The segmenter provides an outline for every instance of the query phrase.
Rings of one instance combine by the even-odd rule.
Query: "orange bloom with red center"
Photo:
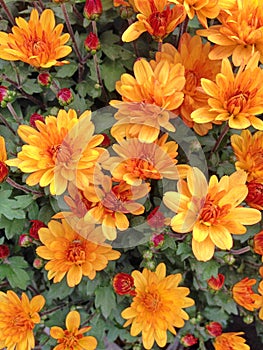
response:
[[[83,232],[78,233],[63,219],[61,223],[53,220],[48,223],[48,228],[40,228],[39,233],[40,240],[44,245],[36,249],[37,254],[44,259],[49,260],[45,267],[48,272],[48,280],[53,278],[54,283],[59,283],[67,274],[67,283],[69,287],[73,287],[81,282],[82,276],[86,276],[92,280],[96,277],[96,272],[105,269],[109,261],[118,259],[121,254],[117,251],[113,250],[111,246],[104,244],[102,245],[94,242],[94,237],[102,237],[101,227],[95,228],[91,225],[83,227]]]
[[[135,291],[134,280],[132,276],[126,273],[119,273],[114,276],[112,284],[115,292],[120,295],[125,295],[130,294],[128,295],[134,296],[136,295]]]
[[[171,6],[173,5],[169,1],[165,0],[134,0],[135,5],[139,13],[137,16],[138,21],[130,25],[127,30],[123,33],[122,38],[123,42],[128,42],[132,41],[136,39],[143,33],[147,31],[153,38],[155,40],[160,42],[168,35],[185,19],[186,15],[185,11],[184,6],[180,5]]]
[[[175,128],[169,120],[176,117],[176,115],[169,111],[155,105],[142,102],[125,102],[113,100],[109,103],[114,107],[118,109],[114,116],[117,121],[111,129],[111,135],[116,139],[118,143],[122,142],[126,138],[137,138],[141,142],[152,143],[156,141],[160,133],[160,130],[174,132]]]
[[[7,165],[16,166],[24,173],[32,173],[27,177],[26,182],[30,187],[38,184],[42,187],[49,186],[51,194],[61,195],[66,190],[69,183],[73,182],[81,188],[89,183],[92,183],[95,169],[99,168],[99,158],[107,157],[108,153],[104,148],[97,147],[105,138],[101,135],[93,135],[95,127],[91,120],[91,115],[90,111],[86,111],[78,118],[76,111],[70,108],[69,111],[59,110],[57,117],[49,116],[45,118],[45,122],[36,121],[36,129],[27,125],[20,125],[18,129],[18,133],[22,140],[27,143],[17,155],[17,158],[7,161]]]
[[[246,171],[248,175],[247,181],[255,181],[262,183],[263,175],[263,132],[259,131],[255,132],[253,136],[249,130],[243,130],[240,135],[236,134],[231,136],[231,145],[236,156],[237,160],[235,164],[236,169],[242,169]]]
[[[211,259],[214,253],[215,246],[223,250],[230,250],[233,245],[233,239],[231,234],[243,234],[247,231],[244,225],[253,225],[261,220],[261,213],[257,209],[241,207],[240,205],[247,195],[246,176],[245,172],[240,170],[229,176],[224,176],[219,180],[214,174],[210,179],[208,184],[204,175],[199,169],[194,167],[189,170],[187,176],[187,182],[183,180],[179,180],[177,186],[179,192],[166,192],[164,195],[164,204],[170,209],[177,214],[171,220],[171,226],[174,231],[180,233],[185,233],[193,231],[192,247],[195,257],[201,261],[206,261]]]
[[[247,184],[248,190],[248,194],[245,200],[246,202],[250,207],[255,208],[259,210],[263,210],[263,183],[258,182],[254,180],[255,181],[248,182]]]
[[[181,116],[187,126],[191,127],[200,135],[205,135],[212,126],[212,122],[196,123],[191,117],[191,113],[196,109],[207,106],[207,101],[209,97],[203,90],[201,87],[201,79],[204,78],[214,81],[216,76],[220,71],[221,61],[211,61],[208,57],[211,48],[209,43],[203,44],[200,37],[196,36],[192,37],[187,33],[184,33],[181,38],[179,44],[178,51],[170,44],[167,43],[162,46],[162,51],[156,54],[156,61],[158,62],[162,59],[166,59],[172,64],[176,65],[179,61],[184,66],[185,70],[185,76],[186,82],[183,90],[184,96],[183,102],[175,112]]]
[[[207,18],[208,18],[212,19],[217,17],[220,11],[220,7],[218,3],[218,0],[206,1],[208,0],[168,0],[172,3],[178,4],[182,4],[184,7],[188,17],[191,21],[193,19],[195,15],[196,15],[199,21],[203,26],[207,28],[208,27],[207,22]]]
[[[12,33],[0,32],[0,58],[9,61],[15,61],[19,60],[37,68],[49,68],[53,66],[59,66],[70,62],[66,61],[58,61],[59,59],[68,55],[72,51],[71,47],[63,45],[69,40],[70,36],[69,34],[65,34],[61,35],[63,28],[63,24],[59,24],[55,27],[55,17],[53,11],[49,9],[44,10],[39,18],[39,15],[36,9],[33,9],[28,22],[21,17],[15,18],[17,26],[12,27]]]
[[[123,311],[121,315],[126,320],[124,327],[131,325],[131,335],[136,336],[142,332],[142,341],[145,349],[152,349],[155,340],[159,347],[164,347],[167,342],[167,329],[175,335],[176,333],[175,327],[180,328],[184,326],[184,320],[188,320],[189,316],[183,309],[194,305],[194,300],[188,297],[189,289],[185,287],[177,287],[182,278],[181,274],[177,274],[166,276],[166,267],[164,263],[160,263],[154,272],[144,268],[142,273],[136,270],[131,273],[134,280],[135,290],[136,294],[130,306]]]
[[[241,1],[236,1],[236,6],[232,7],[232,0],[230,3],[230,9],[221,12],[218,18],[221,24],[212,26],[208,29],[198,30],[197,34],[207,37],[215,45],[209,56],[212,59],[221,59],[226,58],[232,55],[232,60],[235,66],[239,66],[247,63],[251,57],[255,52],[259,52],[261,57],[260,59],[262,63],[263,51],[263,39],[262,35],[263,25],[263,4],[262,0],[243,0]]]
[[[262,256],[262,260],[263,258],[263,230],[259,232],[254,236],[253,241],[254,239],[254,251],[258,254]]]
[[[139,215],[143,213],[145,209],[143,205],[135,201],[146,196],[149,191],[149,186],[146,184],[134,187],[122,181],[117,185],[113,185],[113,182],[111,178],[107,176],[103,176],[97,180],[100,181],[100,185],[96,185],[91,191],[91,186],[83,192],[85,198],[93,202],[85,215],[84,220],[87,223],[95,223],[101,225],[104,237],[109,240],[115,240],[117,236],[117,230],[124,231],[128,229],[129,225],[129,221],[126,215],[128,214]]]
[[[71,311],[67,314],[66,321],[66,330],[64,330],[60,327],[55,326],[51,327],[50,332],[51,337],[57,340],[58,344],[52,350],[77,350],[84,349],[95,350],[97,345],[97,341],[95,337],[91,336],[84,336],[84,333],[88,332],[91,328],[90,326],[86,327],[80,328],[80,314],[76,311]]]
[[[126,73],[122,74],[120,81],[116,81],[116,91],[122,96],[122,100],[126,102],[142,102],[148,104],[153,104],[168,110],[173,110],[177,108],[182,104],[184,97],[183,90],[185,84],[184,69],[181,63],[170,64],[168,60],[161,60],[157,62],[153,60],[149,62],[144,59],[140,59],[135,62],[133,69],[135,77]]]
[[[207,282],[208,286],[212,289],[218,291],[216,290],[220,290],[223,287],[225,279],[225,276],[223,274],[219,273],[216,277],[212,276]]]
[[[256,280],[254,279],[250,279],[246,277],[240,281],[233,286],[232,291],[233,298],[236,303],[242,306],[246,309],[250,311],[253,311],[258,308],[257,303],[257,302],[260,298],[261,297],[252,290],[252,286],[256,284]]]
[[[119,145],[117,144],[113,145],[113,149],[120,157],[112,157],[102,165],[107,169],[110,170],[115,181],[124,181],[128,184],[134,186],[141,185],[144,180],[150,179],[154,179],[158,180],[164,178],[177,179],[181,176],[184,177],[189,167],[188,165],[176,165],[177,161],[175,158],[177,155],[178,144],[173,141],[166,142],[168,135],[164,134],[159,140],[152,144],[140,142],[138,139],[130,139],[122,141]]]
[[[263,114],[263,90],[262,86],[263,74],[263,70],[258,65],[259,54],[257,53],[251,58],[246,66],[241,66],[236,74],[233,73],[231,62],[227,59],[223,59],[222,64],[221,73],[217,74],[215,83],[214,81],[202,78],[201,83],[202,88],[209,97],[207,106],[199,108],[191,113],[191,118],[197,123],[211,122],[220,123],[227,121],[231,128],[240,129],[244,129],[252,126],[256,129],[263,130],[263,121],[257,115]]]
[[[30,300],[24,292],[20,298],[12,291],[10,290],[5,293],[0,291],[0,349],[5,348],[8,350],[18,349],[16,350],[32,350],[35,346],[35,340],[33,332],[35,325],[40,323],[39,311],[43,308],[45,301],[44,297],[40,295],[35,296]]]
[[[4,181],[7,177],[9,172],[9,170],[6,164],[5,164],[7,159],[7,155],[6,151],[5,140],[1,135],[0,138],[0,183]]]
[[[239,336],[244,334],[244,332],[230,332],[228,333],[223,333],[215,338],[215,340],[213,344],[215,349],[216,350],[250,350],[250,349],[249,345],[245,344],[246,340]]]

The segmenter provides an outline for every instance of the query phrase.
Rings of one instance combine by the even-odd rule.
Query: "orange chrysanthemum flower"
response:
[[[77,233],[64,219],[61,223],[54,220],[51,220],[48,225],[48,228],[41,228],[39,231],[39,236],[40,240],[44,245],[37,248],[36,251],[39,256],[50,261],[45,265],[45,269],[48,270],[48,279],[54,278],[54,283],[60,282],[67,274],[67,283],[69,287],[73,287],[81,282],[82,276],[86,276],[92,280],[96,277],[96,272],[105,269],[109,260],[115,260],[119,258],[120,254],[118,251],[112,250],[112,247],[108,245],[95,243],[94,238],[103,236],[100,227],[95,229],[93,225],[85,226],[84,228],[84,232]]]
[[[8,293],[0,292],[0,349],[5,348],[8,350],[18,349],[16,350],[32,350],[35,346],[35,340],[33,330],[36,324],[40,323],[40,317],[38,313],[43,307],[45,303],[44,297],[40,295],[36,296],[29,300],[26,294],[22,293],[21,299],[12,291],[10,290],[6,292]]]
[[[0,137],[0,183],[4,181],[7,177],[8,176],[9,170],[6,164],[7,156],[6,148],[5,144],[5,140],[1,135]]]
[[[59,24],[55,27],[55,17],[53,11],[49,9],[44,10],[39,18],[39,15],[36,9],[33,9],[28,22],[24,19],[20,17],[16,18],[16,22],[17,26],[12,27],[12,33],[0,32],[0,58],[9,61],[15,61],[19,60],[29,64],[37,68],[49,68],[53,66],[58,66],[70,62],[66,61],[58,61],[59,59],[68,55],[72,51],[71,47],[63,45],[69,40],[70,36],[69,34],[65,34],[61,35],[63,28],[63,24]]]
[[[208,0],[168,0],[172,3],[178,4],[182,4],[183,5],[190,20],[192,20],[196,14],[199,21],[203,26],[207,28],[208,27],[207,22],[207,18],[208,18],[212,19],[217,17],[220,11],[220,6],[219,8],[218,0],[206,1]]]
[[[118,157],[110,157],[107,162],[104,162],[103,166],[110,171],[115,181],[124,181],[128,184],[134,186],[141,185],[144,180],[151,179],[159,180],[163,178],[176,179],[180,177],[185,177],[189,166],[187,165],[176,165],[177,161],[175,158],[178,154],[178,144],[174,141],[166,142],[168,135],[164,134],[161,138],[154,143],[143,143],[136,139],[131,139],[125,140],[118,144],[113,145],[113,149],[118,155]]]
[[[86,327],[80,328],[80,314],[76,311],[70,311],[66,317],[66,330],[64,330],[60,327],[55,326],[51,327],[50,332],[51,337],[57,340],[58,344],[52,350],[79,350],[84,349],[95,350],[97,345],[97,341],[95,337],[91,336],[84,336],[84,333],[88,332],[91,328],[90,326]]]
[[[188,320],[190,316],[182,309],[194,305],[194,300],[188,297],[189,289],[185,287],[177,287],[182,278],[181,274],[177,274],[166,276],[166,267],[164,263],[160,263],[157,267],[155,273],[145,268],[143,269],[142,273],[138,271],[133,271],[132,276],[134,280],[135,290],[136,295],[133,300],[130,306],[121,313],[122,317],[127,320],[124,325],[124,327],[131,325],[131,335],[136,336],[142,332],[142,336],[143,346],[147,349],[151,349],[155,340],[160,347],[164,347],[167,342],[167,330],[176,335],[175,327],[180,328],[184,326],[184,320]]]
[[[241,335],[245,333],[241,332],[229,332],[227,333],[223,333],[215,338],[214,344],[215,350],[250,350],[250,349],[249,345],[245,344],[246,340],[243,338],[238,335]]]
[[[263,282],[262,280],[259,284],[258,291],[260,295],[260,299],[258,301],[257,306],[260,308],[259,313],[259,317],[262,321],[263,319]],[[263,277],[262,274],[261,276]]]
[[[232,55],[233,64],[236,66],[247,64],[252,55],[256,52],[260,53],[260,59],[262,63],[263,51],[263,39],[262,35],[263,25],[263,4],[262,0],[245,0],[241,1],[237,1],[235,6],[225,11],[222,11],[218,18],[221,24],[212,26],[208,29],[198,30],[197,34],[207,37],[215,45],[209,56],[212,59],[221,59],[226,58]]]
[[[182,104],[184,95],[182,91],[185,85],[184,68],[181,63],[173,64],[169,64],[169,61],[165,60],[161,60],[157,63],[156,61],[147,62],[146,59],[138,59],[133,66],[135,78],[126,73],[122,74],[120,81],[116,81],[116,89],[122,97],[122,100],[126,102],[142,102],[148,104],[153,104],[168,110],[173,110],[177,108]]]
[[[135,5],[139,13],[137,16],[138,21],[129,26],[127,30],[123,33],[122,38],[123,42],[128,42],[132,41],[136,39],[143,33],[147,31],[153,38],[155,40],[160,42],[168,35],[185,19],[186,15],[183,5],[178,5],[172,6],[169,0],[134,0]]]
[[[262,256],[262,262],[263,260],[263,230],[259,232],[254,236],[253,240],[254,244],[254,251],[258,254]]]
[[[85,111],[78,119],[76,111],[71,108],[67,113],[64,109],[59,111],[57,117],[53,116],[49,116],[45,118],[45,122],[36,121],[36,129],[27,125],[21,125],[18,129],[18,133],[22,140],[27,143],[18,154],[16,158],[5,162],[9,165],[16,166],[24,173],[31,173],[27,178],[26,182],[30,187],[38,184],[42,187],[50,186],[50,190],[51,194],[61,195],[67,189],[68,183],[73,181],[80,187],[86,186],[89,182],[93,183],[94,172],[98,165],[98,161],[100,157],[109,155],[104,148],[97,147],[104,139],[103,135],[93,135],[95,127],[90,119],[91,116],[90,111]]]
[[[255,208],[259,210],[263,210],[263,183],[259,182],[257,181],[259,180],[255,180],[247,183],[248,190],[248,194],[245,200],[249,207]]]
[[[202,107],[207,106],[207,101],[209,97],[201,88],[201,79],[204,78],[214,81],[216,76],[220,71],[221,61],[212,61],[207,57],[211,49],[209,43],[203,44],[200,37],[196,36],[192,37],[187,33],[184,33],[180,39],[178,51],[170,44],[167,43],[162,46],[162,51],[156,54],[156,61],[158,62],[162,59],[167,59],[170,63],[175,65],[179,62],[185,67],[185,76],[186,82],[183,90],[184,96],[183,102],[175,112],[175,113],[180,115],[186,124],[194,129],[199,135],[203,135],[207,134],[208,130],[212,128],[212,123],[210,122],[199,124],[194,122],[191,117],[191,113],[195,110]]]
[[[134,281],[133,277],[129,274],[125,273],[119,273],[115,275],[112,282],[113,287],[115,292],[120,295],[128,295],[135,296],[136,294],[135,290]]]
[[[225,276],[223,274],[219,273],[216,277],[213,276],[207,280],[207,283],[210,288],[217,291],[221,289],[223,287],[225,279]]]
[[[175,232],[182,233],[193,231],[192,247],[195,257],[201,261],[207,261],[213,257],[215,246],[223,250],[228,250],[232,248],[233,242],[231,234],[243,234],[247,231],[244,225],[251,225],[260,221],[261,217],[261,213],[257,209],[241,207],[240,204],[246,197],[248,191],[246,184],[246,175],[244,171],[237,171],[229,176],[224,176],[219,180],[214,174],[208,183],[203,173],[197,168],[192,168],[188,171],[187,178],[187,182],[183,180],[178,180],[178,192],[166,192],[164,196],[164,202],[167,207],[178,214],[171,219],[171,227]]]
[[[126,138],[138,138],[139,142],[152,143],[156,141],[160,133],[161,127],[165,131],[175,132],[175,127],[171,124],[170,120],[176,116],[173,113],[158,106],[141,102],[125,102],[113,100],[109,103],[114,107],[118,109],[114,116],[117,121],[111,129],[111,134],[120,144]]]
[[[258,65],[259,54],[255,54],[249,61],[247,66],[240,67],[238,73],[234,75],[230,61],[227,58],[222,61],[221,73],[217,74],[216,78],[216,82],[206,79],[201,79],[201,83],[202,87],[209,97],[207,107],[199,108],[191,114],[191,118],[197,123],[212,122],[221,123],[227,120],[230,128],[241,129],[247,128],[252,125],[256,129],[263,130],[263,121],[257,115],[263,114],[263,90],[262,86],[263,74],[263,70]]]
[[[250,279],[246,276],[245,278],[235,284],[232,289],[232,293],[234,301],[246,309],[250,311],[253,311],[258,308],[257,303],[258,301],[261,297],[252,290],[252,286],[256,284],[257,281],[254,279]]]
[[[236,156],[237,160],[235,164],[236,169],[242,169],[246,171],[248,176],[247,179],[249,182],[254,180],[256,181],[263,182],[263,132],[259,131],[255,132],[253,136],[249,130],[243,130],[240,135],[236,134],[231,136],[231,145]]]

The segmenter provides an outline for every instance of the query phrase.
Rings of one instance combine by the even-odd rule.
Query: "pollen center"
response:
[[[58,339],[58,343],[63,344],[65,349],[72,350],[77,349],[75,348],[80,345],[78,343],[79,339],[83,338],[83,335],[81,334],[74,334],[76,333],[75,331],[71,331],[65,330],[64,333],[64,337],[60,339]]]
[[[75,240],[69,245],[67,255],[67,259],[68,261],[80,264],[86,262],[85,249],[81,241],[77,240]]]
[[[230,114],[235,115],[239,114],[240,112],[244,110],[247,105],[248,99],[249,97],[247,93],[239,93],[231,97],[227,102],[227,110],[228,110]]]
[[[187,94],[192,93],[190,92],[194,93],[195,89],[199,84],[199,80],[195,73],[191,70],[187,70],[186,73],[186,81],[184,89]]]
[[[155,312],[159,310],[161,305],[161,301],[159,293],[156,291],[151,291],[147,293],[144,294],[142,301],[146,309],[151,312]]]
[[[205,203],[200,215],[200,219],[201,221],[209,226],[214,224],[218,224],[222,218],[226,216],[229,212],[231,205],[229,204],[223,205],[222,207],[217,204],[212,200],[210,199],[206,199]]]
[[[21,332],[21,331],[23,332],[27,330],[31,330],[34,328],[34,324],[24,312],[18,312],[13,321],[13,327],[17,329],[17,331]]]

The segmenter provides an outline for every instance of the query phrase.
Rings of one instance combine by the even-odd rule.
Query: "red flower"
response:
[[[100,48],[100,42],[98,36],[92,32],[90,32],[86,38],[84,45],[87,51],[90,52],[92,53],[90,54],[95,54]]]
[[[84,8],[84,15],[87,19],[92,20],[97,20],[100,16],[101,15],[103,10],[101,0],[86,0],[86,2]]]
[[[181,338],[181,342],[184,347],[189,347],[198,343],[198,337],[197,339],[194,335],[190,334],[186,334],[185,336]]]
[[[248,190],[248,194],[245,200],[246,202],[250,207],[255,208],[259,210],[263,210],[263,184],[259,182],[257,181],[259,180],[254,180],[247,183]]]
[[[61,106],[66,106],[70,104],[73,100],[74,98],[72,93],[70,89],[66,88],[63,88],[58,91],[57,96],[58,101]]]
[[[9,247],[7,245],[3,244],[1,244],[0,247],[0,259],[4,259],[8,257],[10,253]]]
[[[222,334],[222,325],[220,323],[216,322],[210,322],[210,323],[205,326],[205,327],[207,331],[211,336],[216,337]]]
[[[150,226],[156,229],[158,228],[162,228],[165,224],[165,218],[162,212],[159,211],[159,206],[158,206],[154,209],[153,209],[147,217],[147,222],[149,225]]]
[[[29,231],[29,235],[33,238],[37,240],[39,240],[39,236],[38,233],[39,229],[43,227],[47,227],[42,221],[36,220],[31,220],[32,225]]]
[[[220,290],[223,286],[225,278],[224,275],[219,273],[217,277],[212,276],[207,282],[208,286],[212,289],[218,291],[216,290]]]
[[[0,161],[0,183],[2,183],[7,178],[9,171],[8,167],[7,166],[4,162]]]
[[[42,122],[44,122],[44,117],[41,115],[37,113],[33,113],[30,117],[30,118],[29,122],[32,127],[36,128],[36,126],[35,122],[38,120]]]
[[[39,74],[37,80],[40,85],[45,87],[49,87],[52,81],[52,79],[51,75],[47,72],[43,72]]]
[[[261,231],[254,236],[254,251],[258,254],[263,256],[263,230]]]
[[[110,146],[111,142],[110,138],[107,134],[103,133],[100,134],[104,136],[104,140],[101,142],[100,146],[102,147],[106,147]]]
[[[117,273],[113,279],[113,287],[116,293],[120,295],[125,295],[130,294],[128,295],[134,296],[136,295],[135,291],[134,280],[132,276],[126,273]]]

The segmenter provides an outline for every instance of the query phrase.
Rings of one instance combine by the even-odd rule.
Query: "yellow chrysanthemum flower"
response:
[[[117,260],[120,256],[120,252],[113,250],[111,246],[104,244],[99,244],[95,242],[97,237],[103,237],[100,227],[96,228],[92,225],[89,225],[85,227],[82,234],[76,233],[66,220],[62,220],[61,223],[54,220],[51,220],[48,225],[48,228],[41,228],[38,233],[39,233],[40,240],[44,245],[37,248],[36,251],[39,256],[50,261],[45,265],[45,269],[48,270],[48,278],[50,279],[54,278],[54,283],[59,283],[67,274],[67,283],[69,287],[73,287],[81,282],[82,276],[86,276],[92,280],[96,277],[96,272],[105,269],[109,260]]]
[[[55,326],[51,327],[50,332],[51,337],[57,340],[58,344],[52,350],[78,350],[82,349],[95,350],[97,345],[97,341],[95,337],[91,336],[84,336],[84,333],[88,332],[91,328],[90,326],[86,327],[80,328],[80,314],[76,311],[70,311],[66,317],[66,330],[64,330],[60,327]]]
[[[155,273],[144,267],[142,273],[136,270],[131,273],[134,280],[135,290],[135,296],[130,306],[121,313],[122,317],[127,320],[124,325],[124,327],[131,325],[131,335],[136,336],[142,332],[142,336],[143,346],[147,349],[151,349],[155,340],[160,347],[164,347],[167,342],[167,330],[176,335],[175,327],[180,328],[184,326],[184,320],[188,320],[190,316],[182,309],[194,305],[194,300],[186,296],[191,292],[187,287],[177,287],[182,278],[182,274],[177,274],[166,276],[166,267],[164,263],[160,263],[157,267]]]
[[[0,58],[9,61],[15,61],[19,60],[29,64],[37,68],[48,68],[65,64],[68,61],[57,61],[61,58],[66,56],[71,53],[72,48],[63,44],[68,42],[70,35],[66,34],[61,35],[63,28],[63,24],[59,24],[55,27],[55,17],[53,11],[49,9],[44,10],[39,18],[39,15],[36,9],[33,9],[28,22],[21,17],[15,18],[17,26],[12,27],[12,33],[0,32]]]
[[[40,317],[38,313],[43,307],[45,303],[44,297],[40,295],[35,296],[30,300],[24,292],[20,298],[12,291],[10,290],[5,293],[0,291],[0,347],[9,350],[17,349],[18,350],[32,350],[35,346],[35,340],[33,330],[36,324],[40,323]]]
[[[215,45],[209,55],[210,59],[221,59],[226,58],[232,55],[233,64],[236,66],[247,64],[252,55],[256,52],[260,52],[260,61],[263,62],[263,38],[262,34],[263,26],[263,0],[244,0],[240,1],[236,1],[236,6],[233,6],[233,1],[229,1],[229,5],[226,11],[221,11],[220,15],[218,18],[222,24],[212,26],[207,29],[198,30],[197,34],[208,38],[208,40],[215,44]],[[223,6],[225,2],[221,0],[221,5],[219,0],[219,6]]]
[[[178,26],[185,19],[186,15],[184,8],[182,5],[171,6],[170,1],[166,0],[134,0],[135,6],[139,13],[137,16],[138,21],[130,25],[127,30],[123,33],[122,38],[123,42],[128,42],[132,41],[136,39],[143,33],[147,31],[153,38],[155,40],[160,42]]]
[[[122,97],[122,100],[126,102],[143,102],[147,104],[153,104],[168,110],[173,110],[177,108],[182,104],[184,96],[182,91],[185,85],[184,68],[181,63],[173,64],[169,64],[169,61],[163,60],[157,63],[156,61],[147,62],[146,59],[138,59],[134,65],[134,72],[135,78],[129,74],[126,73],[122,74],[120,81],[116,81],[116,89]]]
[[[93,135],[95,128],[90,119],[91,115],[90,111],[86,111],[78,118],[75,110],[71,109],[67,113],[64,109],[59,111],[57,117],[53,116],[49,116],[45,118],[45,122],[36,121],[36,129],[27,125],[21,125],[18,129],[18,133],[21,138],[27,145],[22,146],[22,150],[18,153],[17,158],[7,161],[7,165],[16,166],[24,173],[31,173],[27,178],[26,182],[30,187],[38,184],[42,187],[50,186],[50,190],[51,194],[61,195],[66,189],[69,183],[73,181],[79,187],[87,186],[90,181],[92,184],[95,169],[99,168],[99,159],[103,159],[109,154],[104,148],[97,147],[104,139],[103,135]]]
[[[113,149],[118,155],[118,157],[110,157],[107,161],[103,163],[103,167],[110,171],[115,181],[124,181],[128,184],[134,186],[140,186],[145,180],[153,179],[157,180],[165,178],[173,179],[177,179],[181,177],[185,177],[189,166],[182,164],[177,165],[177,159],[175,159],[178,154],[178,144],[174,141],[166,142],[169,135],[164,134],[161,138],[155,141],[155,143],[146,143],[140,142],[137,138],[125,140],[118,144],[113,145]]]
[[[225,58],[222,62],[221,72],[217,74],[215,82],[207,79],[201,79],[201,83],[202,87],[209,97],[207,107],[202,107],[192,112],[191,117],[195,122],[200,123],[210,122],[221,123],[227,120],[230,128],[243,129],[252,126],[256,129],[263,130],[263,121],[257,115],[263,114],[263,90],[262,86],[263,74],[263,70],[258,66],[259,56],[257,52],[249,61],[247,65],[240,67],[238,73],[234,74],[229,60]]]
[[[246,340],[239,336],[244,334],[244,332],[229,332],[227,333],[223,333],[215,338],[215,340],[213,344],[215,349],[216,350],[250,350],[250,346],[246,344],[245,345]]]
[[[236,134],[231,136],[231,145],[234,151],[237,161],[235,162],[235,166],[237,170],[241,169],[245,170],[248,176],[247,181],[259,180],[259,182],[263,182],[263,131],[258,131],[253,134],[253,136],[249,130],[243,130],[240,135]]]
[[[218,0],[206,1],[208,0],[168,0],[172,3],[178,4],[182,4],[184,7],[189,18],[189,19],[193,19],[195,15],[196,15],[199,21],[203,26],[207,28],[208,27],[207,22],[207,18],[208,18],[212,19],[217,17],[220,11],[220,6],[219,8]]]
[[[214,253],[215,246],[223,250],[230,250],[233,244],[233,240],[231,234],[243,234],[247,231],[244,225],[251,225],[261,221],[261,213],[257,209],[241,207],[240,205],[247,195],[248,191],[246,184],[247,177],[244,171],[240,170],[229,176],[223,176],[219,181],[215,175],[211,177],[208,184],[204,175],[199,169],[194,167],[189,170],[187,176],[187,182],[183,180],[178,180],[178,192],[166,192],[164,196],[164,202],[167,207],[177,214],[171,219],[171,226],[174,231],[180,233],[185,233],[193,231],[192,247],[195,257],[201,261],[206,261],[211,259]]]

